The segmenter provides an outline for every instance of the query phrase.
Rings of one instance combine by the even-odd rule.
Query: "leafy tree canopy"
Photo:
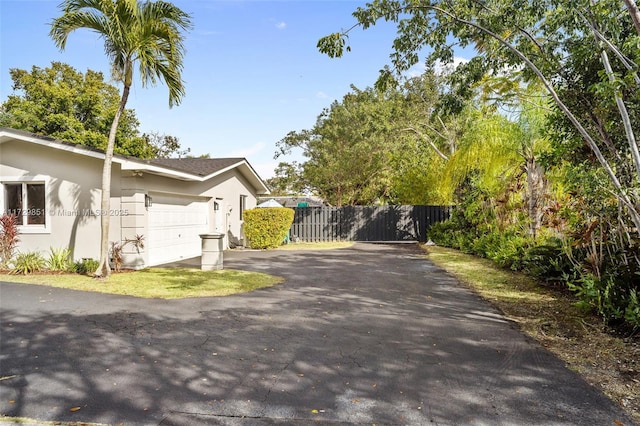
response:
[[[456,187],[471,174],[482,180],[485,186],[495,192],[501,188],[522,159],[518,152],[518,132],[517,125],[495,111],[492,106],[479,108],[476,101],[468,102],[464,110],[456,114],[443,114],[439,109],[446,87],[441,76],[428,72],[423,75],[407,79],[402,85],[396,88],[389,87],[384,91],[372,88],[361,90],[354,87],[340,102],[336,101],[319,116],[315,126],[311,129],[290,133],[278,143],[280,151],[276,156],[287,154],[294,148],[301,149],[307,161],[301,162],[281,163],[269,185],[279,193],[315,193],[332,205],[385,203],[396,204],[448,204],[453,202]]]
[[[388,201],[392,195],[389,186],[391,170],[391,154],[400,139],[392,134],[393,119],[397,105],[393,100],[398,94],[390,92],[386,93],[369,88],[363,91],[352,86],[352,92],[345,95],[341,102],[335,102],[321,113],[313,129],[291,132],[277,144],[280,150],[276,157],[290,153],[293,148],[300,148],[307,159],[303,164],[280,165],[279,171],[298,180],[279,180],[295,190],[308,189],[316,193],[332,205],[344,205],[369,204]]]
[[[557,112],[555,122],[556,144],[567,146],[559,155],[565,157],[569,155],[578,162],[601,169],[608,178],[602,185],[604,190],[613,194],[636,229],[640,229],[640,154],[637,142],[639,102],[637,96],[640,80],[638,76],[640,20],[634,0],[617,1],[605,0],[594,2],[586,0],[490,0],[481,2],[462,0],[377,0],[353,11],[357,22],[350,30],[334,33],[322,38],[318,43],[319,50],[335,58],[349,50],[348,34],[354,27],[368,29],[381,19],[397,23],[398,34],[393,43],[391,58],[393,70],[384,69],[377,85],[383,87],[394,80],[394,72],[405,71],[418,62],[426,46],[431,49],[426,57],[428,67],[452,63],[457,47],[473,47],[477,54],[470,61],[458,67],[449,80],[448,106],[450,110],[462,110],[465,100],[475,96],[474,85],[488,75],[509,77],[504,81],[539,81],[548,93]]]
[[[90,70],[83,74],[67,64],[53,61],[50,67],[42,68],[33,65],[30,71],[16,68],[9,71],[13,84],[13,92],[0,106],[0,126],[23,130],[104,150],[107,145],[107,137],[120,100],[119,89],[105,81],[102,73]],[[121,118],[116,138],[115,153],[143,158],[168,157],[183,154],[177,137],[152,132],[140,135],[139,122],[133,109],[125,109]]]

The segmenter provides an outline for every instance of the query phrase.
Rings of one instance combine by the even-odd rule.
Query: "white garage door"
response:
[[[199,234],[209,232],[208,203],[199,198],[159,194],[152,194],[152,205],[148,210],[148,225],[149,233],[148,240],[149,266],[200,256],[201,254],[201,241]]]

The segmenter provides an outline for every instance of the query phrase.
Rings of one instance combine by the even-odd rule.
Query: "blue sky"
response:
[[[186,96],[179,106],[169,109],[167,88],[161,84],[151,88],[143,88],[138,80],[133,86],[127,107],[135,109],[142,132],[155,131],[179,137],[182,147],[189,147],[194,155],[208,153],[213,157],[246,157],[263,178],[271,177],[278,160],[273,159],[276,143],[290,131],[310,128],[324,108],[350,91],[351,83],[360,88],[373,85],[381,68],[388,64],[396,27],[383,23],[364,31],[357,29],[350,36],[352,51],[339,59],[332,59],[317,52],[316,43],[320,37],[353,25],[356,21],[350,14],[365,1],[299,0],[295,1],[239,0],[173,0],[174,4],[192,15],[195,27],[187,35],[183,77],[186,82]],[[0,102],[12,93],[9,68],[29,69],[34,65],[47,68],[53,60],[64,62],[83,72],[89,69],[102,71],[109,80],[109,68],[101,40],[92,32],[82,31],[71,34],[65,52],[59,52],[48,36],[49,22],[60,14],[57,0],[0,0]]]

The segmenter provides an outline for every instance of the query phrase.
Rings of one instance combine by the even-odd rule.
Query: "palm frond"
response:
[[[111,63],[113,78],[129,87],[132,83],[133,69],[137,61],[137,69],[143,86],[154,85],[161,81],[165,82],[169,90],[169,106],[179,104],[185,92],[181,74],[185,49],[183,31],[191,28],[191,16],[172,4],[164,1],[110,0],[65,0],[61,5],[62,15],[52,21],[50,35],[57,47],[64,50],[69,34],[78,29],[85,28],[95,31],[104,41],[104,50]]]

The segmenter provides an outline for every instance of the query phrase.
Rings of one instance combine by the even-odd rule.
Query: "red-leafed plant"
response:
[[[13,257],[14,251],[19,241],[18,230],[17,217],[13,215],[4,215],[0,217],[0,268],[4,269],[8,267],[8,263]]]

